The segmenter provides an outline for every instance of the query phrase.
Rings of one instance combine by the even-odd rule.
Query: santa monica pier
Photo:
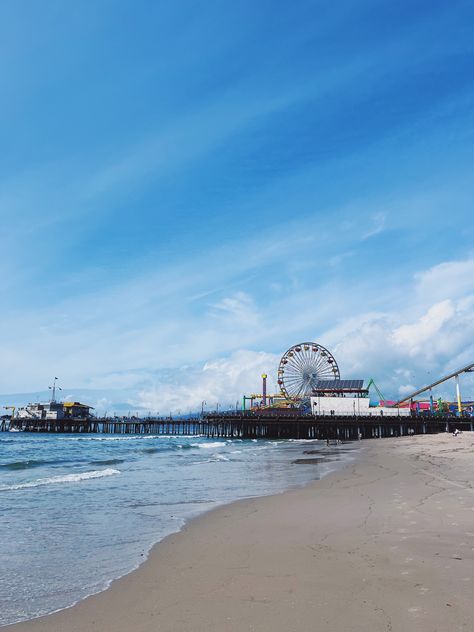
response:
[[[341,441],[417,434],[474,430],[474,401],[461,399],[461,375],[474,371],[474,362],[415,390],[397,401],[386,400],[373,379],[342,379],[336,359],[328,349],[316,342],[304,342],[292,346],[281,357],[276,377],[277,393],[267,392],[267,374],[261,375],[259,392],[244,395],[240,405],[231,410],[216,411],[184,416],[154,417],[102,417],[94,415],[90,406],[73,401],[57,401],[56,377],[53,383],[51,401],[44,403],[35,403],[19,408],[7,406],[11,412],[0,418],[0,431],[19,432],[197,435],[222,438],[323,439],[330,441]],[[454,397],[452,401],[438,397],[439,387],[445,392],[451,384]],[[371,399],[371,393],[377,397],[375,404]]]

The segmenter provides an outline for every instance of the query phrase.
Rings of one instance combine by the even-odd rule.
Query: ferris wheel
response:
[[[278,384],[283,395],[289,400],[310,396],[319,380],[332,380],[341,378],[336,360],[329,351],[319,344],[311,342],[306,342],[292,346],[281,358],[278,371]]]

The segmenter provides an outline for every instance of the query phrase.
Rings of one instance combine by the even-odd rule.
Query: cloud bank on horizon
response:
[[[474,359],[473,87],[471,82],[474,41],[470,2],[345,2],[336,6],[300,0],[292,4],[239,2],[235,7],[207,0],[201,3],[102,1],[92,5],[46,2],[24,6],[7,3],[0,6],[0,31],[5,51],[0,62],[0,78],[7,98],[1,101],[0,210],[3,243],[0,252],[0,394],[40,393],[55,374],[72,396],[82,396],[102,410],[172,411],[235,405],[243,393],[258,391],[262,371],[268,372],[273,389],[279,357],[292,343],[313,339],[332,349],[344,377],[374,377],[388,397],[396,397]]]

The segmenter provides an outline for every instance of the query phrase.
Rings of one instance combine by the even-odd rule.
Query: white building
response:
[[[392,416],[410,417],[410,408],[393,408],[377,406],[370,406],[370,398],[357,396],[353,397],[349,396],[333,396],[323,395],[319,396],[311,397],[311,411],[313,415],[318,416],[328,415],[345,416],[372,416],[377,417]]]

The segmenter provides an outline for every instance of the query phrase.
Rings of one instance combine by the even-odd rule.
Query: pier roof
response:
[[[356,391],[363,390],[363,386],[364,380],[358,380],[352,379],[348,380],[344,379],[322,380],[320,379],[315,382],[313,386],[313,391],[338,391],[342,390],[347,391]]]

